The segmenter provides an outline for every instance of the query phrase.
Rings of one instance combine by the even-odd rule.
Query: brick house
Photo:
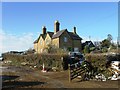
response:
[[[44,25],[42,28],[42,34],[40,34],[38,38],[36,38],[38,39],[34,41],[34,48],[37,53],[42,53],[49,44],[51,44],[58,48],[59,48],[70,51],[81,51],[81,42],[82,38],[80,37],[79,36],[76,32],[76,27],[73,28],[73,32],[68,32],[68,30],[66,29],[60,30],[60,23],[57,21],[55,21],[54,26],[54,32],[47,32],[47,29]]]

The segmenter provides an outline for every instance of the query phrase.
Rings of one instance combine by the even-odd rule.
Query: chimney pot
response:
[[[46,34],[46,27],[44,26],[42,26],[42,30],[43,34]]]
[[[54,24],[54,34],[56,34],[59,30],[59,28],[60,24],[58,20],[56,20]]]
[[[76,31],[76,27],[73,27],[73,33],[76,34],[77,34]]]

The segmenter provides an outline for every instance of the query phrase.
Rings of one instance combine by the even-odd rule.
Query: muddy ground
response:
[[[27,66],[13,66],[3,65],[3,63],[1,68],[0,66],[0,68],[2,71],[1,75],[0,75],[2,78],[2,88],[119,88],[120,84],[119,85],[118,81],[103,81],[105,82],[101,81],[92,81],[94,80],[88,81],[82,81],[79,79],[75,79],[71,82],[69,82],[68,76],[68,71],[66,70],[67,71],[55,72],[42,72],[36,68],[31,68]]]

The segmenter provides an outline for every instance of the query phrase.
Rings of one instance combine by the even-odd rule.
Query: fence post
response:
[[[64,68],[63,62],[64,64],[63,59],[65,58],[61,57],[61,70],[64,70],[63,66]]]
[[[69,74],[69,82],[71,82],[71,75],[70,64],[68,64],[68,68]]]

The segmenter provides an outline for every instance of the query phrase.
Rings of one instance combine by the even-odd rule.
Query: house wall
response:
[[[70,51],[74,51],[75,48],[78,48],[79,51],[81,51],[82,45],[81,44],[81,40],[73,40],[69,35],[67,31],[64,31],[60,37],[58,38],[50,39],[52,38],[48,35],[50,34],[47,34],[45,40],[42,38],[42,35],[38,41],[38,43],[34,43],[34,48],[37,53],[41,53],[46,50],[44,49],[48,47],[46,46],[49,44],[55,45],[57,48],[61,48],[65,50],[65,49]],[[64,41],[65,36],[67,38],[67,42]]]
[[[38,48],[38,53],[42,53],[45,46],[45,44],[44,46],[45,42],[43,38],[41,36],[38,42],[38,46],[37,44]]]
[[[44,48],[45,47],[46,47],[50,44],[52,44],[52,40],[50,36],[48,35],[50,34],[47,34],[45,40]]]
[[[53,39],[52,40],[52,45],[54,45],[58,48],[60,48],[60,44],[59,46],[60,42],[59,44],[59,38],[55,38]]]
[[[59,40],[60,44],[60,48],[70,50],[72,50],[73,47],[72,40],[68,33],[67,32],[66,30],[59,38],[60,38],[60,42]],[[68,38],[67,39],[67,42],[64,41],[64,37]]]
[[[77,48],[78,48],[80,52],[82,50],[81,41],[81,40],[73,40],[73,48]],[[74,50],[75,49],[73,49],[73,50]]]

